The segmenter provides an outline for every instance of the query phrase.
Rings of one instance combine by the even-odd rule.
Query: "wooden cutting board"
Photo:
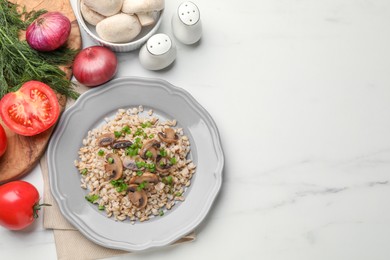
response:
[[[5,129],[7,136],[8,146],[5,154],[0,159],[0,184],[21,178],[30,172],[44,153],[54,128],[54,126],[43,133],[31,137],[27,137],[16,134],[9,130],[0,119],[0,123]],[[59,11],[70,19],[72,27],[70,36],[67,42],[67,46],[74,49],[81,49],[82,44],[81,39],[80,30],[76,19],[70,4],[69,0],[10,0],[10,2],[20,5],[21,7],[25,6],[28,11],[35,10],[44,9],[48,11]],[[66,104],[66,97],[57,94],[61,107],[64,108]],[[72,75],[71,66],[61,68],[67,73],[67,78],[70,79]],[[24,33],[20,35],[23,37]]]

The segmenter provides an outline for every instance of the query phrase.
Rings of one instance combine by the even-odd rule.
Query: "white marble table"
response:
[[[140,66],[137,52],[118,55],[121,64],[117,76],[138,76],[162,78],[189,91],[211,114],[219,127],[226,158],[223,187],[208,217],[197,230],[198,237],[195,242],[171,248],[119,257],[114,259],[352,259],[390,259],[390,120],[390,2],[386,0],[332,0],[324,1],[302,0],[249,0],[245,1],[197,0],[204,27],[202,42],[195,46],[184,46],[178,42],[178,59],[170,69],[158,72],[147,71]],[[52,232],[42,229],[42,218],[27,230],[13,233],[0,227],[0,259],[56,259],[56,253]],[[170,20],[172,12],[181,1],[167,0],[165,17],[160,31],[171,35]],[[40,170],[38,166],[25,179],[43,190]],[[84,47],[93,44],[83,33]]]

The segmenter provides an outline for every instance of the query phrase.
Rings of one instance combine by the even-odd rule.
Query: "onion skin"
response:
[[[73,74],[78,81],[82,84],[89,87],[94,87],[102,84],[112,79],[116,73],[118,64],[116,56],[114,52],[107,48],[102,46],[92,46],[86,48],[79,52],[75,58],[73,65]]]
[[[48,12],[40,16],[29,25],[26,31],[26,39],[30,47],[38,51],[45,52],[52,51],[64,45],[68,38],[70,34],[71,30],[71,24],[69,19],[65,16],[59,12]]]

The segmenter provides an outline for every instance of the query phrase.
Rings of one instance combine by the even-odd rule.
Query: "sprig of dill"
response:
[[[17,5],[11,3],[5,0],[0,0],[0,99],[6,94],[18,90],[22,84],[30,80],[37,80],[48,84],[51,88],[59,93],[71,98],[76,99],[79,95],[74,89],[74,84],[66,78],[66,74],[57,66],[71,64],[78,51],[63,47],[57,50],[50,52],[39,52],[31,48],[26,41],[20,41],[18,37],[20,30],[25,30],[31,22],[32,22],[40,15],[47,11],[41,10],[28,12],[24,9],[20,14],[17,10]]]

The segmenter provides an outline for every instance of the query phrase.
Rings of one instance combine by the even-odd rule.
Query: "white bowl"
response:
[[[137,49],[141,47],[152,35],[156,33],[162,22],[163,10],[157,13],[156,21],[153,25],[142,27],[140,34],[136,38],[131,41],[127,43],[112,43],[104,40],[99,37],[96,32],[95,26],[91,25],[85,21],[81,13],[80,4],[81,0],[77,0],[76,8],[75,13],[78,23],[89,36],[100,45],[107,47],[116,52],[129,52]]]

